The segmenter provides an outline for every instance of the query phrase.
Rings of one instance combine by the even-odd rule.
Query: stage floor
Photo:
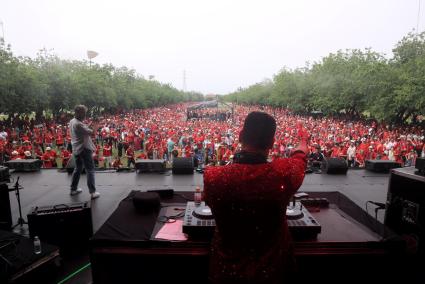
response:
[[[96,175],[96,181],[97,189],[101,194],[100,198],[92,201],[92,211],[94,232],[96,232],[116,209],[119,203],[123,199],[133,190],[142,190],[172,188],[176,191],[194,191],[196,186],[203,184],[203,175],[196,172],[192,175],[172,175],[170,171],[164,174],[139,174],[132,172],[98,171]],[[20,177],[19,183],[24,187],[21,191],[21,199],[24,219],[33,206],[52,205],[90,200],[86,184],[86,175],[81,175],[80,186],[84,192],[76,196],[69,196],[69,187],[72,175],[53,169],[43,169],[39,172],[19,173],[13,173],[11,187],[18,176]],[[307,174],[302,186],[299,191],[314,192],[339,191],[365,210],[365,201],[370,200],[380,202],[385,202],[388,188],[389,174],[383,174],[375,173],[364,170],[349,170],[347,175]],[[65,259],[57,274],[46,283],[56,283],[89,262],[88,254],[69,259]],[[70,284],[79,283],[92,283],[91,271],[90,267],[66,282]],[[11,205],[14,224],[18,219],[18,207],[14,192],[10,192]],[[383,223],[384,213],[381,209],[378,219]],[[370,208],[369,213],[375,212]]]
[[[116,208],[119,202],[128,195],[131,190],[142,190],[171,188],[177,191],[194,191],[196,186],[203,184],[203,175],[196,172],[192,175],[172,175],[170,171],[164,174],[139,174],[132,172],[98,171],[96,175],[96,186],[101,195],[99,199],[92,201],[92,211],[94,231],[95,233]],[[388,188],[389,174],[374,173],[366,170],[349,170],[347,175],[307,174],[302,186],[299,191],[312,192],[339,191],[365,210],[365,202],[369,200],[380,202],[385,202]],[[60,172],[55,169],[43,169],[39,172],[17,173],[11,174],[14,182],[19,175],[19,183],[25,188],[21,190],[21,200],[24,219],[33,206],[53,205],[74,202],[79,202],[89,200],[89,196],[86,184],[86,175],[81,175],[80,186],[84,192],[76,196],[69,196],[69,187],[72,176],[64,172]],[[18,208],[14,192],[10,192],[10,197],[14,223],[18,218]],[[378,219],[383,222],[383,211],[381,210]],[[369,209],[369,213],[374,211]]]

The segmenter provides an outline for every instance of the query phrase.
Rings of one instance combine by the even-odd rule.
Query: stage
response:
[[[97,189],[101,194],[100,198],[92,202],[92,210],[94,233],[98,230],[115,209],[120,201],[126,197],[133,190],[142,190],[171,188],[177,191],[187,192],[194,191],[196,186],[203,184],[203,175],[196,172],[192,175],[172,175],[170,170],[163,174],[150,173],[152,174],[131,172],[97,171],[95,176]],[[365,202],[369,200],[385,203],[388,188],[389,174],[376,173],[364,170],[349,170],[347,175],[307,174],[299,191],[314,192],[332,192],[336,191],[342,193],[359,206],[365,210]],[[86,201],[90,199],[87,188],[85,175],[81,175],[80,186],[84,192],[76,196],[69,196],[69,187],[71,180],[71,175],[54,169],[43,169],[38,172],[21,172],[12,174],[12,181],[16,181],[16,177],[20,177],[19,183],[25,188],[21,192],[22,211],[25,216],[33,206],[41,206]],[[10,197],[14,223],[19,216],[16,199],[12,191]],[[381,210],[378,220],[383,221],[383,215]],[[369,213],[374,215],[373,210],[369,210]]]
[[[164,174],[127,172],[117,172],[110,170],[96,172],[96,186],[101,195],[99,199],[91,201],[93,228],[95,234],[116,209],[119,203],[129,195],[131,191],[136,190],[165,189],[170,188],[180,192],[193,192],[196,186],[203,184],[203,175],[196,172],[192,175],[172,175],[170,170]],[[370,200],[385,203],[388,188],[389,174],[375,173],[364,170],[349,170],[347,175],[307,174],[303,184],[299,191],[323,193],[324,192],[340,192],[358,206],[364,210],[366,201]],[[86,175],[81,175],[80,186],[84,192],[76,196],[69,196],[69,186],[72,175],[53,169],[43,169],[38,172],[21,172],[12,174],[11,186],[20,176],[19,183],[24,187],[21,191],[21,200],[24,219],[33,206],[51,205],[86,201],[90,198],[86,184]],[[58,273],[50,283],[55,283],[90,261],[87,254],[66,261]],[[86,269],[66,283],[88,283],[92,281],[90,269]],[[16,199],[14,193],[10,192],[11,205],[14,224],[19,216]],[[365,240],[376,240],[380,237],[369,231]],[[369,206],[369,215],[374,216],[374,208]],[[383,222],[383,213],[381,209],[378,219]],[[205,247],[202,251],[205,256]]]

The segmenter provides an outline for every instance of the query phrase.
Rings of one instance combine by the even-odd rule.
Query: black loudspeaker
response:
[[[70,159],[69,159],[67,164],[66,166],[66,170],[68,174],[72,174],[75,168],[75,156],[73,155],[71,155]],[[83,164],[83,169],[82,173],[84,174],[85,173],[85,169]]]
[[[13,160],[5,162],[5,164],[9,169],[13,169],[18,172],[24,172],[39,171],[42,165],[42,161],[37,159],[16,159],[18,160]]]
[[[0,182],[10,182],[10,176],[9,169],[8,167],[0,166]]]
[[[425,158],[419,157],[417,159],[416,157],[415,167],[418,171],[415,173],[422,175],[424,175],[425,177]]]
[[[157,159],[153,160],[147,159],[137,159],[135,162],[135,166],[136,170],[140,173],[146,173],[155,172],[162,173],[166,171],[166,161],[162,159]]]
[[[73,170],[74,172],[75,164],[75,159],[74,155],[71,155],[70,159],[69,159],[67,164],[66,166],[66,170],[68,174],[72,174]]]
[[[175,174],[193,174],[194,172],[194,167],[193,158],[191,158],[175,157],[177,158],[173,158],[172,173]]]
[[[30,235],[31,237],[38,236],[41,241],[59,246],[64,251],[70,252],[73,249],[75,249],[87,247],[89,239],[93,234],[92,217],[90,205],[90,202],[78,202],[80,203],[61,204],[50,206],[33,207],[27,216]]]
[[[9,194],[9,189],[7,184],[5,183],[0,183],[0,229],[3,230],[10,230],[12,226],[12,219]]]
[[[323,171],[328,174],[346,174],[348,169],[348,165],[346,160],[342,158],[325,158],[322,162],[322,171]]]
[[[396,168],[400,168],[401,166],[400,164],[395,162],[396,161],[382,160],[366,160],[365,164],[365,168],[370,171],[377,172],[389,172],[390,170],[391,169]]]
[[[387,196],[385,217],[384,224],[393,231],[408,241],[409,246],[418,249],[415,251],[425,258],[425,177],[414,173],[414,168],[403,168],[401,169],[395,169],[391,171]]]

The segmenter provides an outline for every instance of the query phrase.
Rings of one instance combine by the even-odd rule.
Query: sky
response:
[[[62,58],[82,60],[87,59],[87,50],[94,50],[100,54],[92,61],[99,64],[110,63],[116,66],[125,66],[132,68],[145,77],[152,75],[161,83],[169,83],[178,89],[183,89],[185,80],[186,91],[197,91],[206,94],[226,94],[273,77],[283,68],[305,67],[306,62],[314,62],[340,49],[371,48],[390,57],[392,49],[403,36],[417,28],[420,32],[425,29],[425,1],[417,0],[216,0],[137,0],[71,0],[0,0],[0,20],[3,24],[5,42],[11,44],[14,54],[35,57],[39,49],[46,48]],[[0,23],[0,38],[2,32]]]

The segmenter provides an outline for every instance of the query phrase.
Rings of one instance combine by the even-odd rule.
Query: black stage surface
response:
[[[92,201],[93,228],[95,233],[105,222],[115,210],[120,202],[129,195],[132,190],[139,190],[144,191],[154,189],[163,189],[170,188],[180,192],[193,192],[196,186],[203,184],[203,175],[196,172],[192,175],[172,175],[170,171],[163,174],[139,174],[132,172],[98,171],[96,175],[96,186],[101,195],[99,199]],[[388,188],[389,174],[375,173],[364,170],[349,170],[347,175],[307,174],[303,184],[299,191],[312,192],[340,192],[364,210],[366,201],[370,200],[385,203]],[[24,218],[33,206],[51,205],[85,201],[90,199],[86,184],[86,178],[83,174],[80,181],[80,187],[83,188],[83,193],[76,196],[69,196],[69,187],[71,176],[55,169],[45,169],[38,172],[12,173],[12,183],[20,175],[20,183],[24,188],[21,192],[21,200]],[[84,255],[76,259],[65,261],[65,265],[59,273],[55,280],[47,283],[56,283],[65,276],[89,262],[88,256]],[[65,283],[91,283],[91,278],[90,270],[86,270]],[[10,191],[10,198],[14,223],[18,218],[18,211],[16,199],[14,193]],[[383,222],[382,209],[378,219]],[[369,213],[374,214],[371,207]]]
[[[203,175],[196,172],[192,175],[172,175],[170,171],[164,174],[151,173],[151,174],[131,172],[99,171],[96,174],[96,186],[101,195],[99,199],[92,202],[92,208],[94,232],[96,232],[116,208],[119,202],[123,199],[133,190],[142,190],[171,188],[177,191],[194,191],[196,186],[203,184]],[[382,174],[361,170],[349,170],[347,175],[307,174],[299,191],[314,192],[332,192],[337,191],[345,195],[364,210],[366,201],[370,200],[385,203],[388,188],[389,174]],[[71,179],[71,175],[52,169],[45,169],[38,172],[27,172],[13,173],[12,178],[21,177],[19,182],[24,188],[21,192],[21,200],[23,212],[25,216],[33,206],[50,205],[90,200],[87,188],[85,175],[81,175],[80,186],[84,192],[76,196],[69,196],[69,187]],[[13,217],[13,221],[17,221],[18,215],[17,201],[12,191],[10,197]],[[378,219],[383,221],[383,215],[379,215]]]

